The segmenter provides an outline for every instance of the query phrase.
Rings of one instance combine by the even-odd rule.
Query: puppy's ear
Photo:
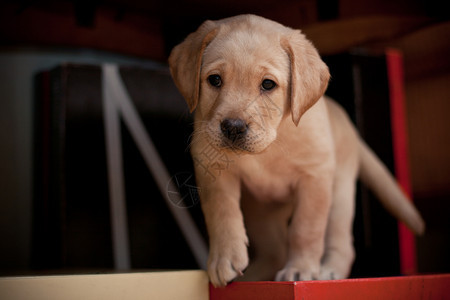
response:
[[[304,112],[308,110],[311,106],[317,102],[324,93],[327,87],[330,76],[328,68],[321,59],[317,51],[314,47],[299,30],[293,30],[290,34],[282,38],[281,45],[288,54],[290,61],[290,70],[291,76],[290,89],[291,111],[293,121],[297,126]]]
[[[198,101],[200,89],[200,75],[203,53],[208,44],[213,40],[217,33],[219,27],[212,21],[205,21],[195,32],[190,34],[183,42],[175,47],[170,54],[169,61],[170,71],[175,83],[188,105],[191,112],[196,108]]]

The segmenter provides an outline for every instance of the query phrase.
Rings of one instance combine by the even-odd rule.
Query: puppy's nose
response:
[[[231,141],[234,142],[237,140],[242,139],[246,135],[248,130],[248,126],[244,120],[240,119],[224,119],[221,123],[220,125],[223,135]]]

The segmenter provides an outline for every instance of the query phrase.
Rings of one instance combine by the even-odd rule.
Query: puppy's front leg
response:
[[[276,280],[281,281],[314,280],[319,278],[320,270],[320,264],[324,249],[324,239],[329,211],[331,205],[332,193],[332,181],[331,176],[309,176],[300,179],[296,196],[297,202],[295,206],[289,227],[288,246],[288,259],[284,268],[277,273]]]
[[[243,270],[247,267],[248,263],[248,251],[247,253],[248,239],[245,230],[242,213],[240,207],[240,181],[231,174],[224,172],[213,181],[211,181],[205,178],[198,180],[201,190],[200,196],[202,208],[205,218],[210,241],[210,250],[208,262],[208,272],[211,283],[215,286],[224,286],[229,282],[238,276],[242,275]]]

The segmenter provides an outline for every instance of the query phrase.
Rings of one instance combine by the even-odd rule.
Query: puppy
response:
[[[210,240],[210,252],[208,262],[208,273],[213,286],[223,286],[240,275],[243,280],[278,280],[282,281],[347,278],[354,259],[352,228],[354,212],[355,183],[358,177],[375,192],[390,212],[406,224],[414,233],[421,234],[424,230],[424,223],[418,212],[401,191],[386,168],[360,138],[341,107],[323,96],[330,76],[328,69],[313,46],[300,31],[291,29],[269,20],[252,15],[243,15],[216,21],[206,21],[183,42],[174,48],[169,58],[170,70],[176,85],[186,100],[191,112],[195,110],[195,123],[191,149],[200,198]],[[250,243],[253,259],[249,265],[248,247]]]

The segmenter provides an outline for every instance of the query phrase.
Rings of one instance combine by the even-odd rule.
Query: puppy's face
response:
[[[294,123],[298,126],[301,116],[324,94],[329,78],[328,69],[322,61],[312,44],[298,31],[285,27],[278,23],[252,15],[243,15],[213,22],[208,20],[195,32],[188,36],[184,42],[174,48],[169,59],[170,69],[175,82],[192,111],[196,108],[196,136],[217,147],[254,153],[262,152],[276,139],[278,128],[283,119],[290,114]]]
[[[236,30],[227,34],[226,39],[217,38],[211,42],[205,50],[201,69],[200,82],[200,95],[196,113],[200,115],[201,120],[197,128],[198,132],[205,133],[210,143],[217,147],[228,148],[254,153],[261,152],[276,139],[278,127],[288,107],[289,59],[279,44],[273,44],[268,36],[256,36],[250,31],[240,31]]]

